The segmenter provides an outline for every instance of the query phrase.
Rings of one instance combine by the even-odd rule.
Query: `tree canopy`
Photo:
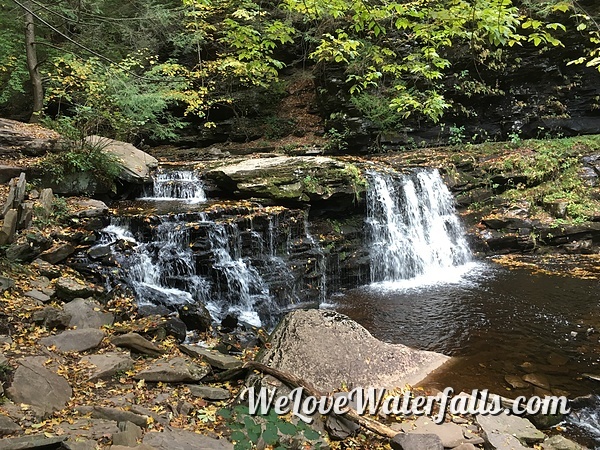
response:
[[[411,116],[437,122],[450,110],[459,107],[448,98],[448,89],[465,89],[465,96],[497,90],[477,74],[478,68],[501,68],[511,47],[528,46],[541,50],[563,45],[562,38],[567,31],[585,34],[590,44],[582,54],[574,54],[571,63],[600,66],[598,23],[574,0],[523,1],[499,0],[430,0],[398,1],[372,0],[286,0],[257,3],[250,0],[136,0],[129,2],[110,0],[4,0],[0,17],[0,108],[10,115],[30,92],[23,34],[23,14],[31,12],[36,28],[35,49],[43,85],[46,113],[64,127],[128,138],[139,133],[169,138],[189,117],[211,127],[211,113],[217,106],[241,110],[239,92],[270,89],[287,67],[300,64],[312,66],[315,71],[334,68],[343,74],[348,97],[363,114],[384,126],[392,126]],[[452,65],[456,55],[467,55],[473,63],[466,69]]]

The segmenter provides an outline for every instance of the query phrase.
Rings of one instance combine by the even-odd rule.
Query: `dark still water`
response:
[[[522,269],[510,270],[491,264],[473,265],[458,283],[437,283],[423,287],[393,285],[364,287],[334,297],[335,309],[353,318],[381,340],[439,352],[456,357],[455,361],[427,379],[423,385],[441,388],[451,386],[458,390],[486,389],[505,396],[557,394],[571,397],[600,392],[600,382],[587,379],[582,374],[600,375],[600,283],[596,280],[586,280],[532,273]],[[539,374],[549,388],[544,390],[532,387],[514,389],[506,382],[505,376],[523,376],[529,373]]]

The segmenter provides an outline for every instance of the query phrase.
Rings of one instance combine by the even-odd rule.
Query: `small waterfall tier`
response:
[[[153,184],[152,191],[146,193],[142,200],[182,200],[189,203],[199,203],[207,201],[203,183],[195,171],[188,169],[176,169],[164,167],[160,167],[153,176]]]
[[[443,278],[449,270],[466,264],[470,259],[470,251],[464,236],[464,230],[455,211],[453,198],[440,176],[437,170],[418,169],[407,174],[378,172],[372,171],[368,172],[367,213],[366,221],[371,265],[371,282],[398,282],[415,278],[425,278],[429,281]]]

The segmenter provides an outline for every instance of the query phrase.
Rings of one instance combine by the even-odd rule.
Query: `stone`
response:
[[[128,355],[119,353],[104,353],[102,354],[85,356],[81,359],[81,363],[94,365],[95,367],[88,379],[91,381],[99,379],[106,379],[114,376],[117,372],[129,370],[133,367],[133,360]]]
[[[32,318],[33,322],[42,324],[46,327],[50,329],[56,328],[57,329],[64,329],[68,327],[71,320],[71,316],[62,309],[50,306],[47,306],[42,309],[34,312]]]
[[[113,434],[112,441],[113,445],[120,445],[130,447],[134,447],[137,445],[138,439],[141,439],[142,435],[142,429],[138,426],[130,422],[121,422],[118,424],[120,431],[117,433]]]
[[[107,312],[103,312],[99,303],[91,299],[77,298],[64,305],[64,311],[72,317],[69,323],[69,327],[84,328],[100,328],[104,326],[111,326],[114,322],[114,314]]]
[[[21,205],[25,197],[26,189],[26,174],[23,172],[21,172],[16,182],[15,189],[15,193],[13,206],[16,210]]]
[[[549,364],[553,365],[554,366],[563,366],[568,363],[569,359],[567,356],[556,353],[551,353],[548,357],[547,359]]]
[[[504,379],[512,388],[517,389],[521,389],[530,387],[530,384],[524,381],[523,380],[521,376],[515,375],[505,375]]]
[[[457,446],[466,440],[465,439],[463,433],[463,428],[459,425],[452,423],[447,423],[437,424],[433,422],[433,420],[425,416],[422,416],[417,419],[414,424],[414,428],[407,433],[424,434],[434,434],[439,437],[444,447],[448,448],[452,448]]]
[[[70,399],[72,395],[72,390],[66,379],[35,363],[33,358],[29,357],[19,361],[19,365],[14,374],[14,377],[10,387],[6,391],[8,397],[16,403],[23,403],[38,407],[41,416],[45,416],[63,408]]]
[[[37,259],[31,263],[39,272],[43,276],[47,277],[49,279],[53,279],[58,278],[61,274],[61,269],[53,264],[47,262],[40,259]]]
[[[128,333],[123,335],[112,338],[111,341],[115,346],[120,347],[127,348],[135,352],[152,356],[160,356],[166,352],[137,333]]]
[[[112,244],[107,244],[103,245],[98,245],[90,248],[87,253],[90,258],[94,260],[99,260],[109,256],[112,254]]]
[[[503,413],[497,416],[483,415],[477,415],[476,420],[490,442],[492,442],[492,438],[498,438],[498,442],[504,442],[503,436],[515,437],[518,441],[525,445],[537,443],[543,441],[546,436],[541,431],[537,430],[529,420],[521,417],[509,415]]]
[[[37,290],[33,290],[29,291],[26,291],[24,295],[42,303],[46,303],[50,301],[51,297]]]
[[[161,432],[150,432],[146,433],[143,439],[143,443],[151,446],[159,450],[188,450],[192,449],[199,450],[233,450],[233,444],[223,439],[215,439],[192,432],[174,429]]]
[[[193,345],[184,344],[179,346],[180,350],[190,356],[201,359],[205,361],[212,366],[224,370],[240,368],[243,364],[241,360],[235,357],[229,355],[225,355],[217,351],[212,350]]]
[[[254,158],[210,170],[204,175],[222,191],[246,198],[254,197],[259,198],[265,198],[279,202],[305,202],[320,201],[332,199],[342,209],[351,204],[365,191],[366,183],[356,168],[348,163],[322,156],[279,156],[268,158]]]
[[[584,450],[586,449],[582,446],[560,435],[555,435],[545,440],[542,444],[542,450]]]
[[[186,325],[187,329],[191,330],[206,331],[210,329],[212,322],[212,318],[209,312],[203,304],[199,303],[193,304],[185,304],[178,308],[179,317]]]
[[[434,434],[397,434],[390,442],[391,449],[398,450],[443,450],[444,448],[439,437]]]
[[[120,432],[116,422],[112,419],[94,418],[85,418],[76,419],[70,423],[66,421],[62,422],[57,429],[57,433],[63,433],[71,439],[92,439],[96,440],[101,439],[111,438],[113,434]]]
[[[11,345],[13,342],[12,338],[9,336],[4,335],[0,335],[0,345]]]
[[[4,218],[9,210],[16,209],[14,203],[16,192],[16,182],[14,178],[9,184],[9,191],[5,202],[0,211],[0,218]]]
[[[64,277],[59,277],[55,283],[56,295],[61,299],[68,302],[76,298],[86,298],[103,292],[103,289],[96,285],[72,278]]]
[[[523,376],[522,379],[526,382],[545,390],[550,390],[550,383],[548,379],[545,375],[537,373],[531,373]]]
[[[464,443],[454,448],[453,450],[478,450],[478,448],[474,445],[471,443]]]
[[[148,417],[144,415],[140,415],[132,412],[116,408],[97,406],[79,406],[75,408],[80,414],[90,414],[92,418],[118,422],[130,422],[140,427],[146,427],[147,425]]]
[[[158,450],[154,447],[146,444],[139,444],[141,445],[131,446],[113,445],[108,449],[111,450]]]
[[[330,437],[335,440],[343,440],[351,436],[353,436],[360,430],[360,426],[354,422],[347,419],[343,416],[339,416],[335,414],[329,414],[326,418],[325,428]]]
[[[28,243],[15,243],[10,245],[6,251],[6,258],[11,261],[25,263],[30,262],[38,256],[40,252],[37,248]]]
[[[376,387],[393,389],[398,386],[415,385],[429,373],[448,361],[449,357],[433,352],[416,350],[400,344],[390,344],[382,342],[375,338],[363,327],[346,316],[332,311],[312,309],[314,310],[297,310],[287,314],[271,335],[269,347],[259,356],[258,361],[274,368],[291,373],[313,384],[322,391],[334,391],[344,384],[348,386],[358,386],[363,388]]]
[[[108,214],[109,210],[108,206],[103,202],[99,200],[91,199],[78,199],[71,206],[75,211],[69,215],[70,217],[83,218],[91,218],[100,217],[104,216]]]
[[[80,438],[70,438],[63,442],[60,450],[97,450],[97,444],[95,440],[88,439],[79,437]]]
[[[0,184],[5,184],[12,180],[13,178],[18,177],[23,170],[21,167],[15,166],[4,165],[0,164]]]
[[[148,382],[165,382],[169,383],[190,382],[199,381],[207,375],[210,371],[209,366],[200,366],[185,358],[177,357],[170,360],[162,360],[154,362],[146,369],[136,374],[134,378],[140,380],[144,380]]]
[[[59,447],[60,443],[66,440],[68,436],[59,436],[47,437],[43,434],[37,434],[35,435],[11,438],[4,438],[0,440],[0,450],[34,450],[36,449],[45,450]]]
[[[151,171],[158,166],[158,160],[152,156],[138,149],[131,144],[99,136],[95,135],[86,137],[86,142],[91,145],[100,147],[103,153],[116,157],[122,173],[118,177],[127,182],[137,184],[143,184],[151,181]]]
[[[19,213],[19,217],[17,225],[17,229],[21,230],[26,229],[30,227],[33,219],[33,210],[34,206],[32,202],[23,202],[20,206]]]
[[[10,278],[2,276],[0,276],[0,293],[2,293],[14,287],[15,285],[15,281]]]
[[[1,352],[0,354],[0,366],[7,366],[8,364],[8,360]]]
[[[19,425],[14,422],[9,417],[4,415],[0,415],[0,436],[4,436],[17,433],[21,433],[23,431]]]
[[[37,213],[38,217],[43,220],[48,219],[52,214],[54,206],[53,205],[54,200],[54,196],[53,192],[51,188],[44,188],[40,193],[39,202],[40,208]]]
[[[75,252],[75,248],[72,244],[68,243],[58,243],[49,249],[40,254],[40,259],[41,259],[51,264],[55,264],[63,261]]]
[[[50,336],[39,340],[41,344],[49,347],[54,345],[60,352],[83,352],[98,347],[105,336],[104,332],[100,330],[91,328],[83,328],[85,329],[67,330],[55,336]]]
[[[195,397],[199,397],[208,400],[228,400],[231,396],[230,392],[226,389],[208,386],[200,385],[187,385],[191,393]]]
[[[182,320],[177,317],[171,317],[165,322],[160,326],[165,332],[168,335],[175,337],[178,343],[184,342],[187,337],[187,328],[185,324]]]
[[[4,217],[2,228],[0,230],[0,245],[4,245],[12,243],[15,239],[15,235],[17,227],[18,215],[17,210],[13,209],[9,209]]]

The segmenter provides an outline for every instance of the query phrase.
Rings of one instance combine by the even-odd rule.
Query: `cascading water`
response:
[[[293,273],[289,259],[292,242],[289,227],[279,227],[267,212],[255,229],[253,214],[235,220],[211,219],[206,212],[189,210],[185,213],[157,216],[129,221],[117,218],[106,228],[100,245],[110,245],[127,240],[124,251],[119,250],[120,245],[112,245],[121,264],[121,277],[133,290],[139,304],[161,305],[173,310],[184,304],[202,303],[216,320],[230,313],[253,325],[274,325],[279,315],[291,305],[299,303],[304,280],[300,264]],[[154,179],[153,197],[146,197],[141,200],[184,200],[184,204],[197,203],[205,199],[201,180],[190,171],[163,170]],[[316,255],[308,264],[316,266],[311,272],[323,272],[313,275],[325,280],[324,256],[305,224],[301,247]],[[324,280],[319,286],[325,290]]]
[[[443,182],[437,170],[418,169],[408,174],[386,173],[371,171],[367,173],[369,184],[367,195],[367,226],[369,238],[372,282],[399,282],[411,279],[418,279],[427,282],[447,278],[448,270],[464,265],[470,260],[470,252],[464,236],[464,231],[455,212],[452,196]]]
[[[159,168],[153,177],[153,183],[152,192],[141,199],[146,200],[183,200],[189,203],[199,203],[207,200],[202,181],[194,170],[186,170]]]

